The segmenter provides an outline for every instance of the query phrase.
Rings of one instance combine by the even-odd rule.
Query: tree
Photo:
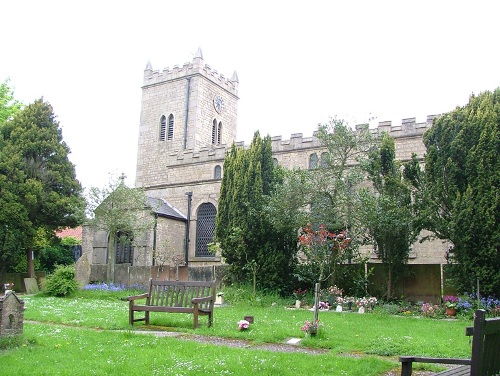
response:
[[[377,144],[377,140],[373,138],[367,126],[360,126],[355,130],[341,119],[333,119],[328,123],[319,126],[317,136],[325,148],[319,156],[311,153],[311,160],[315,156],[319,163],[311,163],[308,170],[296,169],[282,172],[282,182],[277,187],[268,204],[267,212],[274,226],[287,229],[287,233],[296,241],[300,229],[319,232],[323,231],[348,236],[351,240],[348,247],[344,247],[342,252],[335,253],[323,252],[304,252],[310,255],[309,260],[302,260],[297,267],[296,275],[300,283],[310,287],[318,281],[321,266],[331,285],[342,285],[345,292],[354,293],[358,288],[358,282],[365,281],[364,268],[358,268],[353,264],[362,264],[364,260],[359,253],[359,239],[363,236],[356,229],[357,217],[356,211],[357,191],[364,177],[360,164],[366,159],[370,150]]]
[[[252,280],[261,287],[281,291],[289,288],[288,282],[292,273],[295,260],[295,239],[291,240],[277,228],[275,228],[265,214],[265,203],[275,187],[276,175],[273,164],[270,137],[261,138],[257,131],[249,149],[238,149],[233,145],[224,162],[224,174],[221,187],[216,224],[215,241],[220,243],[221,255],[228,264],[232,276],[236,281],[241,282]]]
[[[22,107],[22,103],[14,98],[14,91],[9,86],[9,80],[7,79],[2,83],[0,85],[0,128],[3,123],[12,118]]]
[[[75,226],[82,223],[84,208],[84,200],[81,195],[81,186],[76,178],[74,166],[68,159],[69,149],[62,137],[62,132],[56,119],[51,105],[39,99],[14,115],[12,119],[7,120],[1,128],[2,140],[0,158],[0,186],[1,194],[0,236],[1,246],[11,255],[15,256],[22,252],[26,252],[29,277],[34,277],[33,257],[38,233],[52,233],[57,229]]]
[[[151,230],[154,227],[155,221],[153,210],[146,197],[143,190],[138,188],[129,188],[124,185],[123,176],[119,180],[111,180],[108,187],[102,188],[92,187],[88,194],[87,201],[87,211],[90,216],[89,225],[97,230],[108,232],[107,275],[107,282],[113,282],[116,261],[115,248],[115,243],[119,242],[123,244],[133,245],[140,239],[144,237],[147,230]]]
[[[500,87],[492,92],[486,91],[477,96],[471,95],[468,104],[444,115],[435,120],[433,126],[424,135],[424,143],[427,149],[425,160],[425,193],[427,210],[424,214],[428,219],[427,227],[442,239],[448,239],[453,244],[450,250],[448,271],[456,288],[463,292],[475,291],[478,280],[483,294],[500,295],[500,220],[500,197],[498,189],[500,185]]]
[[[410,186],[404,181],[399,163],[395,158],[395,141],[386,132],[382,136],[380,147],[370,152],[370,158],[365,167],[373,187],[361,189],[360,200],[361,223],[374,244],[375,252],[383,265],[387,282],[387,299],[392,299],[394,285],[398,278],[404,274],[411,246],[416,239],[418,234],[412,202]]]

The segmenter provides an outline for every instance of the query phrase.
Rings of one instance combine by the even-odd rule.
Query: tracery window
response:
[[[316,153],[314,153],[310,155],[309,160],[309,169],[314,169],[318,167],[318,157]]]
[[[209,251],[208,246],[213,240],[215,229],[215,221],[217,212],[215,206],[211,203],[204,203],[199,206],[197,217],[196,234],[196,238],[195,257],[213,257],[213,254]]]

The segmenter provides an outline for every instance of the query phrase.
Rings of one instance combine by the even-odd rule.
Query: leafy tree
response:
[[[263,138],[256,132],[249,149],[238,149],[233,145],[224,162],[224,172],[216,222],[216,233],[215,240],[220,244],[222,256],[228,264],[232,277],[239,282],[254,280],[254,286],[258,285],[263,288],[283,291],[290,288],[288,282],[293,270],[296,240],[283,233],[282,229],[274,227],[265,214],[265,203],[275,187],[277,177],[273,164],[270,137]]]
[[[434,125],[424,135],[424,143],[427,149],[425,160],[425,174],[426,210],[424,214],[428,219],[427,226],[441,238],[450,240],[453,245],[450,253],[448,270],[458,291],[469,292],[474,291],[479,279],[482,293],[500,295],[500,221],[500,197],[498,189],[500,185],[500,87],[492,92],[487,91],[476,96],[472,94],[468,104],[442,116],[434,121]]]
[[[319,126],[317,134],[325,148],[318,158],[320,162],[316,166],[312,165],[308,170],[286,170],[281,173],[282,180],[274,192],[267,206],[268,216],[276,228],[287,228],[287,233],[297,242],[298,230],[321,231],[320,227],[323,226],[323,231],[349,236],[351,240],[348,246],[331,258],[332,253],[318,252],[309,252],[315,262],[300,262],[297,267],[296,274],[299,283],[310,288],[318,281],[321,266],[331,285],[341,285],[345,292],[352,293],[357,290],[358,281],[364,281],[364,269],[353,265],[365,262],[359,253],[359,246],[362,235],[356,229],[357,217],[356,210],[357,190],[364,177],[360,163],[367,158],[369,150],[377,143],[366,126],[353,129],[342,119],[332,119],[329,123]]]
[[[63,140],[61,130],[50,105],[40,99],[15,114],[13,118],[4,123],[1,129],[2,139],[0,158],[0,189],[1,193],[0,240],[4,255],[17,256],[23,251],[27,257],[28,274],[34,278],[33,256],[40,234],[49,234],[62,227],[73,227],[81,223],[83,218],[84,200],[81,195],[81,186],[75,175],[74,165],[67,159],[70,150]]]
[[[134,244],[143,237],[146,231],[152,229],[155,221],[151,207],[142,189],[134,188],[129,188],[125,186],[122,177],[120,181],[111,181],[107,187],[103,188],[92,187],[88,193],[87,202],[87,210],[90,217],[89,223],[95,230],[106,231],[108,234],[107,282],[114,282],[114,273],[116,261],[115,248],[115,242]]]
[[[387,298],[392,299],[394,285],[398,278],[404,274],[411,246],[416,239],[418,232],[413,211],[410,186],[404,182],[399,162],[395,158],[395,141],[385,132],[382,136],[380,148],[371,151],[369,161],[365,166],[369,179],[373,183],[373,188],[365,188],[361,190],[360,201],[361,224],[366,230],[369,237],[374,244],[375,252],[381,261],[384,268],[387,282]]]
[[[22,107],[22,103],[14,98],[14,91],[9,86],[9,80],[7,79],[2,83],[0,85],[0,128],[3,123],[12,118]]]

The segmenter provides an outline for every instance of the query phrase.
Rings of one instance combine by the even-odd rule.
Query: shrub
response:
[[[78,289],[78,283],[75,279],[75,272],[74,265],[58,265],[55,269],[54,273],[50,274],[47,278],[44,284],[43,289],[44,293],[50,296],[65,296],[69,295],[74,292]]]

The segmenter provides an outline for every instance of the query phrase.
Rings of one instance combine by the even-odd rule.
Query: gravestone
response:
[[[26,294],[35,294],[39,292],[39,289],[38,284],[36,278],[24,278],[24,282]]]
[[[24,301],[20,300],[14,292],[10,290],[7,290],[4,296],[0,297],[0,336],[15,335],[22,334],[23,330],[24,314]]]

